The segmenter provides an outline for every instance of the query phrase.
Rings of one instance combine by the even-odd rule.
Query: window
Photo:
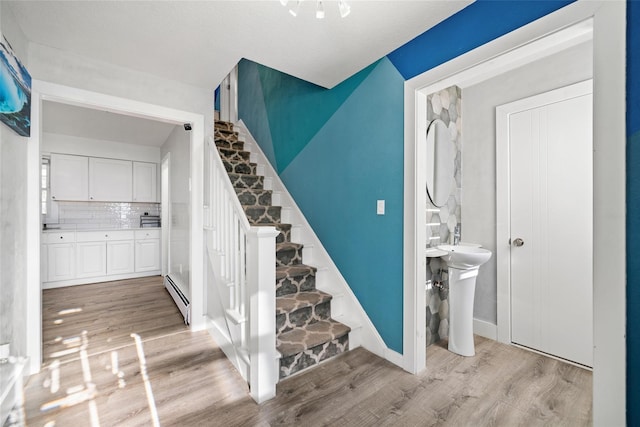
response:
[[[41,213],[45,218],[49,211],[49,200],[50,178],[50,159],[46,157],[43,157],[41,163]]]

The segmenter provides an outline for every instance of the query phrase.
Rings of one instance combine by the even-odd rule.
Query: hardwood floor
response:
[[[482,426],[591,425],[591,372],[511,346],[476,337],[476,357],[467,358],[447,352],[446,341],[427,348],[427,369],[421,375],[414,376],[361,348],[349,352],[308,371],[279,382],[276,398],[261,405],[255,404],[249,396],[247,386],[206,332],[191,333],[182,323],[182,318],[158,278],[94,285],[95,293],[89,286],[45,291],[44,300],[49,312],[44,328],[46,339],[74,337],[86,329],[87,352],[78,351],[57,361],[50,354],[63,350],[61,343],[49,344],[47,365],[41,373],[30,378],[25,389],[26,423],[31,426],[149,426],[155,418],[162,426],[421,426]],[[67,308],[82,308],[76,313],[51,315]],[[137,345],[130,333],[137,333],[141,338]],[[120,292],[108,290],[110,286],[120,287]],[[64,320],[63,324],[51,322],[59,318]]]

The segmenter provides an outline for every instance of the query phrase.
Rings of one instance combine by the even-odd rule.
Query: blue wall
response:
[[[239,65],[239,115],[259,143],[304,214],[389,347],[402,352],[402,295],[403,137],[403,78],[385,57],[332,89],[328,90],[244,59]],[[386,199],[386,216],[375,215],[377,199]]]
[[[640,402],[640,331],[638,327],[640,323],[640,168],[640,32],[638,26],[640,22],[640,3],[636,1],[627,1],[627,8],[627,159],[627,224],[627,254],[626,258],[627,262],[627,424],[631,426],[640,425],[640,406],[636,403]]]
[[[249,61],[241,61],[239,72],[239,115],[260,144],[310,222],[388,346],[398,352],[402,352],[402,293],[403,119],[403,81],[426,71],[558,9],[572,1],[487,1],[479,0],[334,88],[327,90]],[[387,200],[387,216],[375,216],[375,202],[378,198]]]

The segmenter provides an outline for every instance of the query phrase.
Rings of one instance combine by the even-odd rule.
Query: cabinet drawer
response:
[[[110,241],[119,240],[134,240],[134,232],[129,230],[105,230],[103,231],[97,231],[77,232],[76,242]]]
[[[160,237],[161,233],[159,229],[151,229],[147,230],[136,230],[135,233],[135,239],[137,240],[148,239],[160,239]]]
[[[51,244],[58,243],[76,242],[76,233],[72,231],[68,231],[66,232],[49,232],[43,234],[43,242]]]
[[[104,233],[107,235],[107,240],[111,241],[120,240],[133,240],[134,238],[134,231],[130,230],[112,230]]]

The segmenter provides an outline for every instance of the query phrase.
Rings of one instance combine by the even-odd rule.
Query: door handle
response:
[[[524,240],[520,238],[516,238],[513,242],[513,245],[517,247],[520,247],[524,245]]]

